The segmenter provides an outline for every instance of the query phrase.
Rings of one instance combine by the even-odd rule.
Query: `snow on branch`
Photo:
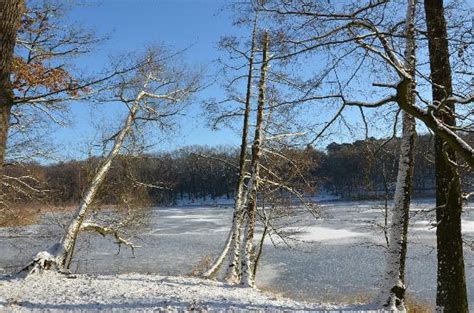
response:
[[[112,235],[114,236],[116,240],[116,244],[118,245],[119,249],[117,254],[120,253],[120,249],[122,244],[127,246],[130,247],[133,256],[135,257],[134,249],[136,248],[140,248],[141,246],[136,245],[131,242],[130,240],[126,239],[120,234],[119,230],[111,227],[103,226],[93,222],[84,222],[81,227],[81,231],[96,232],[103,236],[104,237],[107,235]]]
[[[446,100],[451,102],[455,102],[461,104],[468,104],[472,102],[474,102],[474,93],[471,94],[465,97],[460,97],[452,96],[447,98]]]

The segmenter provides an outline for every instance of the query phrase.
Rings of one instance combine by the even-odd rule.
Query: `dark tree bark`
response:
[[[436,183],[437,255],[438,259],[437,282],[437,293],[436,304],[446,312],[468,312],[468,304],[466,286],[461,228],[462,198],[460,180],[458,170],[455,165],[456,159],[456,152],[439,136],[435,134],[435,161]],[[433,98],[433,102],[445,99],[452,95],[452,82],[446,24],[442,0],[425,0],[424,4],[428,36]],[[455,104],[448,101],[438,116],[445,124],[455,126]]]
[[[10,78],[12,70],[13,55],[17,32],[20,25],[21,15],[23,11],[23,1],[19,0],[0,0],[0,185],[1,187],[6,147],[10,122],[11,111],[13,103],[13,89]]]

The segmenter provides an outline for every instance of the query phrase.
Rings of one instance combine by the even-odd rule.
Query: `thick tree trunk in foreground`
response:
[[[20,25],[21,17],[23,10],[23,1],[17,0],[0,0],[0,186],[1,186],[6,147],[10,122],[10,118],[13,101],[13,91],[10,78],[12,70],[13,55],[17,32]]]
[[[405,280],[405,267],[407,251],[407,244],[410,203],[411,199],[414,165],[416,133],[416,122],[414,117],[403,111],[403,125],[399,164],[392,216],[389,234],[389,244],[387,256],[386,270],[379,301],[382,305],[392,310],[405,311],[405,293],[406,289]],[[416,57],[415,27],[414,22],[416,7],[416,0],[408,0],[406,23],[406,37],[405,64],[406,72],[410,74],[411,79],[404,78],[397,91],[397,100],[400,106],[414,106],[416,97],[415,93],[416,83],[415,79]]]
[[[61,271],[62,272],[66,270],[66,261],[72,257],[73,249],[84,220],[93,201],[111,166],[114,159],[118,155],[126,137],[132,128],[139,105],[137,100],[131,108],[128,116],[121,130],[114,138],[114,144],[110,152],[101,164],[83,198],[80,205],[76,211],[73,219],[69,225],[66,233],[59,242],[46,251],[43,251],[37,254],[34,260],[25,270],[30,273],[34,273],[49,269]]]
[[[437,295],[436,302],[438,309],[447,312],[468,312],[468,308],[461,227],[462,198],[460,182],[456,161],[456,153],[445,141],[441,136],[435,135],[435,164],[436,182],[437,256],[438,260],[437,281]],[[424,4],[428,36],[433,97],[433,103],[438,102],[452,95],[452,83],[446,23],[444,15],[443,0],[425,0]],[[447,101],[444,108],[437,117],[447,125],[455,126],[455,103]]]
[[[263,40],[263,52],[259,88],[257,115],[255,133],[252,148],[251,173],[251,177],[249,181],[248,192],[248,198],[245,215],[246,221],[243,242],[245,251],[245,255],[242,259],[242,271],[241,284],[247,287],[254,287],[255,284],[254,269],[255,258],[254,253],[254,233],[256,221],[257,199],[257,194],[259,182],[259,177],[261,150],[263,142],[263,124],[264,117],[263,115],[265,102],[266,82],[266,78],[268,63],[268,53],[269,39],[268,32],[265,32]]]

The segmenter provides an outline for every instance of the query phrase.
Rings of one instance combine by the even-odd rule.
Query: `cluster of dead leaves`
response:
[[[49,67],[40,62],[27,62],[22,57],[16,56],[13,61],[13,87],[20,92],[25,92],[32,89],[43,88],[51,92],[65,92],[72,96],[76,96],[79,94],[80,90],[77,83],[67,71],[59,67]]]

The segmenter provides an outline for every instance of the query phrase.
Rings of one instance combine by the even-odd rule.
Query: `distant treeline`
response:
[[[238,157],[238,150],[225,147],[213,148],[202,146],[190,146],[176,151],[135,157],[123,157],[116,160],[99,197],[101,203],[108,204],[126,203],[155,204],[173,203],[179,200],[187,200],[222,197],[232,198],[236,184]],[[399,140],[368,139],[351,143],[330,143],[323,152],[310,146],[305,148],[280,151],[282,155],[298,160],[297,164],[303,164],[301,169],[304,173],[304,183],[310,186],[306,190],[313,195],[323,192],[328,193],[347,199],[357,199],[380,198],[386,195],[392,195],[395,188],[398,159]],[[65,205],[79,202],[94,170],[100,161],[97,157],[81,161],[68,161],[46,166],[34,163],[11,165],[6,168],[6,175],[10,177],[21,177],[28,184],[28,188],[24,186],[20,189],[14,184],[5,187],[9,199],[18,202],[26,202],[38,198],[53,205]],[[433,138],[427,135],[418,137],[416,161],[414,177],[414,196],[432,196],[434,192],[435,177],[433,163]],[[461,173],[464,189],[472,189],[474,178],[472,171],[465,170]],[[293,171],[289,165],[284,165],[286,161],[278,165],[280,173]],[[268,159],[267,162],[275,165],[277,159]],[[299,176],[292,176],[292,185]]]

